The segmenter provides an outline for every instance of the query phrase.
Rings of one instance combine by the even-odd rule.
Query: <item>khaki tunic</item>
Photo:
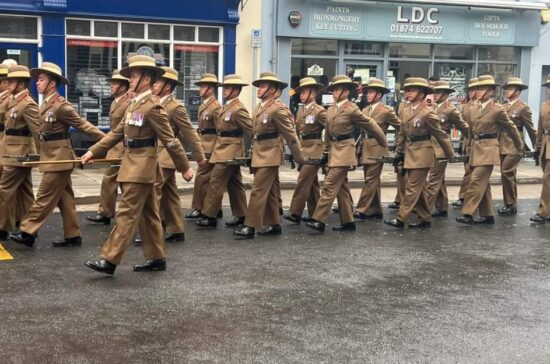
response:
[[[384,133],[385,135],[390,125],[396,130],[396,136],[400,128],[401,122],[394,112],[392,108],[379,102],[373,111],[370,106],[363,110],[363,114],[375,120]],[[380,146],[377,140],[362,132],[363,139],[362,144],[361,163],[362,165],[379,163],[376,159],[389,155],[389,151],[387,146],[385,147]]]
[[[532,118],[532,112],[529,106],[524,101],[519,100],[512,104],[505,104],[504,107],[510,119],[514,124],[518,130],[525,146],[525,144],[523,131],[526,130],[533,145],[536,143],[536,136],[537,132],[534,126]],[[516,148],[512,138],[505,129],[500,131],[499,138],[500,155],[520,155],[522,154],[518,148]]]

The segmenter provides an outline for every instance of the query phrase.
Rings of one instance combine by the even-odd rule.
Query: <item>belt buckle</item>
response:
[[[331,135],[331,141],[338,141],[338,140],[337,136],[333,135]]]
[[[39,135],[39,140],[42,141],[46,141],[44,139],[44,135],[45,134],[41,133]]]

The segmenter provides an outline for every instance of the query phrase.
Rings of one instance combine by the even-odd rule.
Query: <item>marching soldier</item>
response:
[[[435,210],[432,214],[433,217],[447,217],[448,213],[448,195],[445,180],[445,173],[447,166],[447,161],[445,161],[445,154],[442,148],[436,140],[432,136],[436,158],[436,163],[430,170],[428,174],[428,181],[425,189],[428,205],[431,211]],[[450,94],[455,92],[446,81],[435,81],[433,87],[434,111],[438,117],[441,123],[440,127],[446,134],[446,140],[452,145],[451,135],[453,127],[460,130],[464,136],[470,131],[468,125],[462,118],[460,113],[448,100]]]
[[[490,183],[490,179],[494,166],[500,164],[498,134],[505,129],[518,151],[523,154],[523,141],[514,123],[510,120],[504,107],[495,103],[493,99],[497,85],[493,77],[489,75],[481,75],[476,84],[476,98],[480,103],[472,109],[471,122],[471,132],[469,165],[472,170],[470,183],[465,193],[464,200],[464,205],[462,209],[463,215],[456,218],[457,222],[467,224],[479,224],[494,225],[494,217]],[[473,215],[479,209],[480,219],[474,219]]]
[[[326,121],[326,110],[315,101],[324,86],[311,77],[301,78],[296,91],[299,95],[302,106],[298,111],[296,117],[296,130],[301,142],[302,152],[305,159],[321,159],[323,155],[323,145],[322,134]],[[320,165],[310,165],[306,164],[301,166],[299,173],[295,190],[291,202],[288,214],[284,215],[285,219],[295,223],[299,224],[302,219],[302,213],[307,202],[310,218],[313,214],[320,196],[320,187],[318,179],[318,172]]]
[[[347,175],[349,170],[357,165],[357,159],[354,135],[354,128],[358,127],[366,131],[370,137],[374,138],[382,148],[386,148],[387,144],[384,132],[373,119],[363,114],[355,104],[349,100],[350,91],[357,86],[346,75],[338,75],[333,78],[326,91],[332,92],[334,103],[327,111],[327,119],[325,135],[326,149],[329,155],[323,156],[328,159],[328,169],[321,195],[311,221],[306,223],[306,226],[317,231],[324,232],[327,218],[334,200],[338,197],[341,226],[333,227],[333,231],[355,231],[355,223],[353,217],[352,204]]]
[[[257,88],[257,95],[261,102],[257,107],[252,118],[252,128],[253,134],[251,159],[251,166],[254,170],[254,179],[248,207],[245,220],[243,225],[235,229],[234,234],[246,238],[254,238],[257,227],[266,226],[261,230],[257,234],[263,236],[281,234],[280,219],[280,187],[278,174],[279,166],[284,163],[284,146],[281,138],[285,139],[297,163],[303,163],[303,156],[300,149],[300,144],[293,126],[293,122],[284,105],[276,100],[278,91],[287,87],[287,83],[280,80],[276,74],[271,72],[263,72],[257,80],[253,81],[253,85]]]
[[[40,161],[72,160],[76,157],[71,142],[69,128],[73,127],[92,137],[100,139],[106,135],[79,115],[71,104],[59,95],[57,91],[58,86],[69,82],[63,75],[60,67],[52,63],[44,62],[42,67],[31,69],[30,73],[33,79],[37,79],[38,92],[44,95],[44,100],[39,111]],[[44,174],[35,201],[21,222],[20,231],[10,236],[12,240],[29,247],[33,246],[38,230],[55,207],[59,208],[63,220],[64,234],[64,239],[52,243],[54,247],[74,246],[81,245],[81,232],[72,187],[71,174],[74,167],[74,163],[63,163],[59,164],[41,164],[39,170]]]
[[[6,114],[9,103],[11,99],[11,94],[8,87],[8,82],[7,78],[8,70],[8,66],[0,63],[0,153],[0,157],[6,155],[3,149],[3,143],[5,124]],[[3,166],[3,162],[1,157],[0,159],[0,175],[2,174]]]
[[[355,218],[363,220],[372,219],[381,219],[383,215],[381,200],[381,175],[383,168],[383,162],[376,159],[389,155],[389,151],[387,147],[381,147],[377,141],[363,131],[362,134],[362,144],[361,163],[363,166],[365,183],[362,189],[360,197],[354,215]],[[363,110],[363,114],[375,120],[385,134],[391,125],[396,131],[397,136],[401,123],[393,111],[391,107],[387,106],[382,103],[382,97],[391,91],[385,86],[383,81],[372,77],[364,88],[369,106]]]
[[[13,96],[6,113],[7,117],[5,123],[5,136],[3,141],[4,167],[0,180],[0,239],[6,239],[9,231],[15,227],[14,216],[14,208],[18,200],[22,207],[22,214],[26,213],[35,200],[32,188],[31,167],[23,165],[14,158],[7,158],[7,156],[22,156],[36,153],[33,136],[37,137],[40,126],[38,119],[38,106],[29,93],[28,86],[31,75],[27,66],[14,66],[9,69],[7,77],[9,85],[9,91]]]
[[[122,195],[117,214],[117,221],[101,251],[101,259],[86,262],[86,266],[99,272],[112,275],[131,241],[139,223],[144,253],[147,260],[142,264],[133,266],[134,271],[157,271],[166,269],[166,254],[159,209],[159,201],[155,184],[162,182],[162,171],[158,161],[156,147],[158,138],[173,159],[178,171],[182,172],[184,179],[188,181],[192,178],[194,172],[190,169],[183,147],[172,131],[165,109],[161,106],[159,98],[151,94],[151,88],[156,81],[165,71],[156,67],[154,59],[148,56],[138,55],[129,58],[129,65],[120,71],[121,75],[130,79],[130,88],[136,94],[121,123],[103,139],[91,147],[82,157],[82,163],[94,162],[92,157],[103,154],[122,140],[126,149],[122,159],[117,182],[121,184]]]
[[[471,78],[468,83],[467,91],[468,93],[468,99],[466,103],[462,105],[461,113],[463,120],[467,123],[469,128],[471,128],[471,117],[472,109],[477,105],[475,84],[478,82],[478,78]],[[458,199],[452,202],[453,207],[463,207],[464,198],[464,194],[469,184],[471,174],[471,170],[469,167],[468,162],[464,162],[464,169],[465,171],[460,188]],[[463,134],[461,136],[460,154],[469,156],[469,135]]]
[[[211,155],[217,138],[216,123],[221,108],[220,104],[216,98],[216,91],[219,84],[216,75],[209,73],[201,74],[201,79],[194,84],[199,87],[199,94],[202,100],[202,103],[199,109],[198,116],[198,131],[201,136],[202,146],[207,159],[209,159]],[[192,204],[192,211],[184,216],[187,218],[192,219],[197,219],[202,217],[201,213],[214,164],[206,160],[200,163],[195,177]],[[222,217],[221,204],[217,216]]]
[[[214,164],[202,211],[203,218],[196,221],[197,225],[203,227],[217,227],[216,215],[219,213],[223,198],[224,190],[228,190],[233,219],[224,223],[228,227],[236,227],[244,223],[247,205],[246,200],[246,194],[242,180],[240,165],[234,165],[228,164],[229,161],[244,157],[244,146],[243,133],[252,134],[252,122],[248,111],[244,105],[239,99],[242,87],[248,86],[239,75],[233,74],[224,77],[224,81],[219,85],[223,87],[223,96],[225,103],[219,114],[216,125],[217,137],[209,163]]]
[[[388,225],[403,229],[414,209],[419,218],[418,222],[409,224],[409,228],[431,228],[431,216],[425,191],[426,178],[430,169],[435,166],[436,161],[432,137],[436,140],[443,149],[446,158],[454,157],[454,150],[447,135],[441,128],[439,119],[432,109],[424,104],[424,100],[427,95],[433,92],[424,78],[407,78],[404,83],[405,96],[410,103],[410,107],[404,113],[396,147],[397,153],[404,161],[403,167],[407,170],[407,178],[404,195],[398,212],[395,218],[383,221]]]
[[[499,141],[501,165],[501,177],[503,192],[504,206],[496,211],[501,215],[512,215],[517,213],[517,167],[522,157],[520,150],[516,149],[512,140],[506,131],[503,129],[499,135]],[[533,124],[532,117],[532,112],[529,106],[524,102],[520,100],[520,93],[528,88],[519,77],[510,77],[503,86],[504,94],[508,101],[504,106],[510,118],[517,128],[523,141],[524,131],[525,129],[531,140],[533,146],[536,144],[536,131]],[[523,143],[525,149],[525,140]]]
[[[406,181],[406,175],[402,175],[401,173],[396,173],[397,184],[397,188],[396,195],[393,202],[388,205],[388,209],[399,209],[401,202],[403,198]],[[400,121],[402,118],[405,113],[410,106],[410,102],[404,99],[399,103],[397,111],[397,116]],[[397,138],[398,132],[395,135],[395,142],[397,142]]]
[[[100,191],[100,200],[98,213],[94,216],[87,216],[86,219],[91,222],[109,225],[115,215],[116,209],[116,202],[119,185],[117,181],[119,167],[112,165],[105,169]],[[131,101],[128,95],[129,87],[129,80],[121,75],[118,70],[114,70],[110,79],[106,80],[110,82],[110,89],[111,95],[114,99],[111,104],[110,111],[110,130],[114,130],[124,117],[126,109]],[[111,159],[115,159],[122,158],[124,147],[122,141],[107,152],[106,158]]]
[[[535,223],[542,224],[550,218],[550,76],[549,74],[547,80],[542,86],[547,88],[547,100],[542,104],[538,124],[537,139],[535,153],[535,159],[540,159],[543,172],[543,183],[540,201],[537,213],[531,217],[531,221]]]

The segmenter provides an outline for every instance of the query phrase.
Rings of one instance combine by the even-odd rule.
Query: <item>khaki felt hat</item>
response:
[[[272,72],[262,72],[259,79],[255,80],[252,82],[253,86],[258,87],[262,83],[266,82],[274,84],[280,88],[281,90],[286,88],[287,86],[288,88],[288,83],[285,82],[279,79],[278,75]]]
[[[53,63],[49,62],[43,62],[41,67],[31,69],[30,72],[31,78],[37,79],[40,74],[45,73],[52,76],[58,80],[59,84],[70,84],[69,80],[63,76],[61,68],[57,65]]]
[[[236,74],[232,74],[224,76],[223,82],[218,85],[223,86],[240,86],[244,87],[245,86],[249,86],[249,84],[244,82],[241,76]]]
[[[434,92],[437,91],[441,91],[449,93],[454,93],[455,91],[454,89],[450,87],[450,84],[446,81],[445,81],[439,80],[441,81],[436,81],[432,88]]]
[[[411,77],[404,80],[403,90],[407,89],[408,88],[418,88],[422,89],[427,93],[425,94],[429,94],[433,93],[433,90],[429,85],[426,79],[418,77]]]
[[[212,85],[216,87],[218,87],[220,83],[219,83],[216,75],[211,73],[205,73],[201,75],[201,79],[195,83],[196,86],[205,85]]]
[[[31,77],[30,72],[28,67],[21,65],[15,65],[17,66],[10,67],[8,71],[8,73],[6,77],[8,79],[12,79],[19,78],[30,79]]]
[[[491,86],[495,88],[499,86],[495,81],[494,77],[491,75],[482,75],[478,77],[478,81],[476,83],[472,84],[472,87],[476,87]]]
[[[139,69],[146,69],[151,70],[157,74],[157,77],[161,77],[164,72],[162,68],[156,66],[156,62],[152,57],[144,55],[136,55],[128,58],[128,66],[121,69],[119,73],[123,76],[129,78],[132,70]]]
[[[315,88],[319,90],[325,87],[324,86],[323,84],[317,82],[314,78],[310,77],[306,77],[299,80],[299,86],[295,88],[296,93],[300,93],[303,89],[308,88]]]
[[[5,78],[7,76],[8,72],[8,66],[1,64],[0,65],[0,79]]]
[[[164,72],[164,73],[161,77],[161,78],[174,82],[178,85],[183,85],[183,81],[182,83],[178,78],[178,72],[176,69],[165,66],[161,67],[161,68]]]
[[[129,79],[121,75],[120,76],[120,72],[118,69],[114,69],[116,70],[113,70],[112,75],[111,77],[106,79],[108,82],[115,81],[128,82],[129,84]]]
[[[341,74],[343,75],[337,75],[333,77],[328,87],[327,86],[327,91],[330,92],[337,86],[346,87],[350,89],[353,88],[357,87],[357,84],[351,80],[348,76]]]
[[[510,86],[517,87],[521,90],[525,90],[528,89],[528,85],[524,84],[521,79],[522,78],[514,77],[509,77],[505,84],[502,85],[503,88],[510,87]]]
[[[372,89],[382,92],[384,94],[391,92],[391,90],[385,87],[384,81],[376,78],[370,78],[367,84],[363,86],[363,90]]]

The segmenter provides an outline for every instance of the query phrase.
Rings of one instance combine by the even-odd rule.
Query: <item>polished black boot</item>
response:
[[[431,228],[431,222],[427,221],[420,221],[418,222],[409,224],[409,228],[414,229],[427,229]]]
[[[299,216],[294,214],[288,213],[290,214],[285,214],[283,217],[284,219],[292,222],[296,224],[300,224],[301,220],[301,216]]]
[[[116,265],[104,259],[100,259],[102,260],[90,261],[86,261],[85,265],[90,268],[101,273],[112,275],[114,274],[116,267]]]
[[[185,215],[185,218],[190,219],[195,219],[203,217],[203,216],[200,210],[196,209],[193,209],[191,212]]]
[[[204,217],[199,219],[195,221],[195,224],[200,227],[205,228],[213,228],[217,227],[217,219],[206,216]]]
[[[23,231],[18,231],[18,232],[10,234],[10,239],[20,244],[22,244],[28,247],[32,247],[35,241],[35,237],[34,236]]]
[[[365,214],[357,211],[353,214],[354,218],[361,220],[379,220],[383,218],[383,214],[381,213],[377,213]]]
[[[464,200],[465,199],[461,198],[459,199],[458,199],[452,202],[452,206],[459,208],[463,207],[464,201]]]
[[[400,207],[400,203],[396,201],[393,202],[388,205],[388,208],[393,209],[399,209]]]
[[[495,221],[494,216],[484,216],[477,219],[475,219],[474,222],[477,225],[494,225],[495,223]]]
[[[457,217],[456,220],[457,222],[465,224],[472,225],[475,223],[474,219],[472,215],[464,214],[464,215]]]
[[[384,220],[384,223],[390,226],[398,228],[404,228],[405,224],[400,220],[396,218],[391,218],[393,219],[388,219]]]
[[[545,224],[545,218],[538,214],[534,214],[530,219],[530,221],[539,224]]]
[[[255,228],[249,226],[244,225],[237,227],[234,231],[234,235],[235,235],[246,238],[254,238],[255,236]]]
[[[142,242],[141,238],[140,237],[136,237],[133,241],[133,245],[136,246],[141,246]]]
[[[111,219],[107,217],[105,217],[99,214],[97,214],[93,216],[86,216],[86,220],[87,220],[93,223],[99,224],[103,224],[108,225],[111,223]]]
[[[304,223],[310,222],[315,220],[311,217],[309,216],[307,217],[301,217],[301,221],[306,222]]]
[[[335,231],[354,231],[356,230],[356,226],[355,222],[346,222],[348,223],[343,223],[339,226],[333,227],[332,230]]]
[[[280,235],[282,234],[282,230],[280,225],[268,225],[258,231],[258,235],[261,236],[271,236]]]
[[[178,242],[185,241],[185,233],[181,232],[182,233],[167,233],[164,235],[164,239],[166,243]]]
[[[57,240],[52,242],[52,246],[55,247],[60,247],[77,246],[81,246],[82,244],[82,238],[79,236],[76,237],[66,238],[62,240]]]
[[[244,224],[245,218],[246,217],[234,217],[232,220],[228,221],[225,222],[225,226],[230,227],[236,227]]]
[[[154,271],[165,271],[166,269],[166,260],[164,259],[158,259],[154,260],[150,259],[141,264],[133,266],[133,271],[139,272]]]
[[[446,211],[436,210],[430,215],[433,217],[437,217],[444,218],[448,217],[448,212]]]
[[[8,233],[7,231],[1,230],[0,231],[0,240],[5,240],[7,239],[9,234]]]
[[[513,215],[517,214],[517,206],[513,204],[508,204],[498,209],[497,211],[499,215]]]
[[[312,219],[312,221],[306,223],[305,226],[312,229],[320,232],[324,232],[325,230],[326,224],[322,222]]]

